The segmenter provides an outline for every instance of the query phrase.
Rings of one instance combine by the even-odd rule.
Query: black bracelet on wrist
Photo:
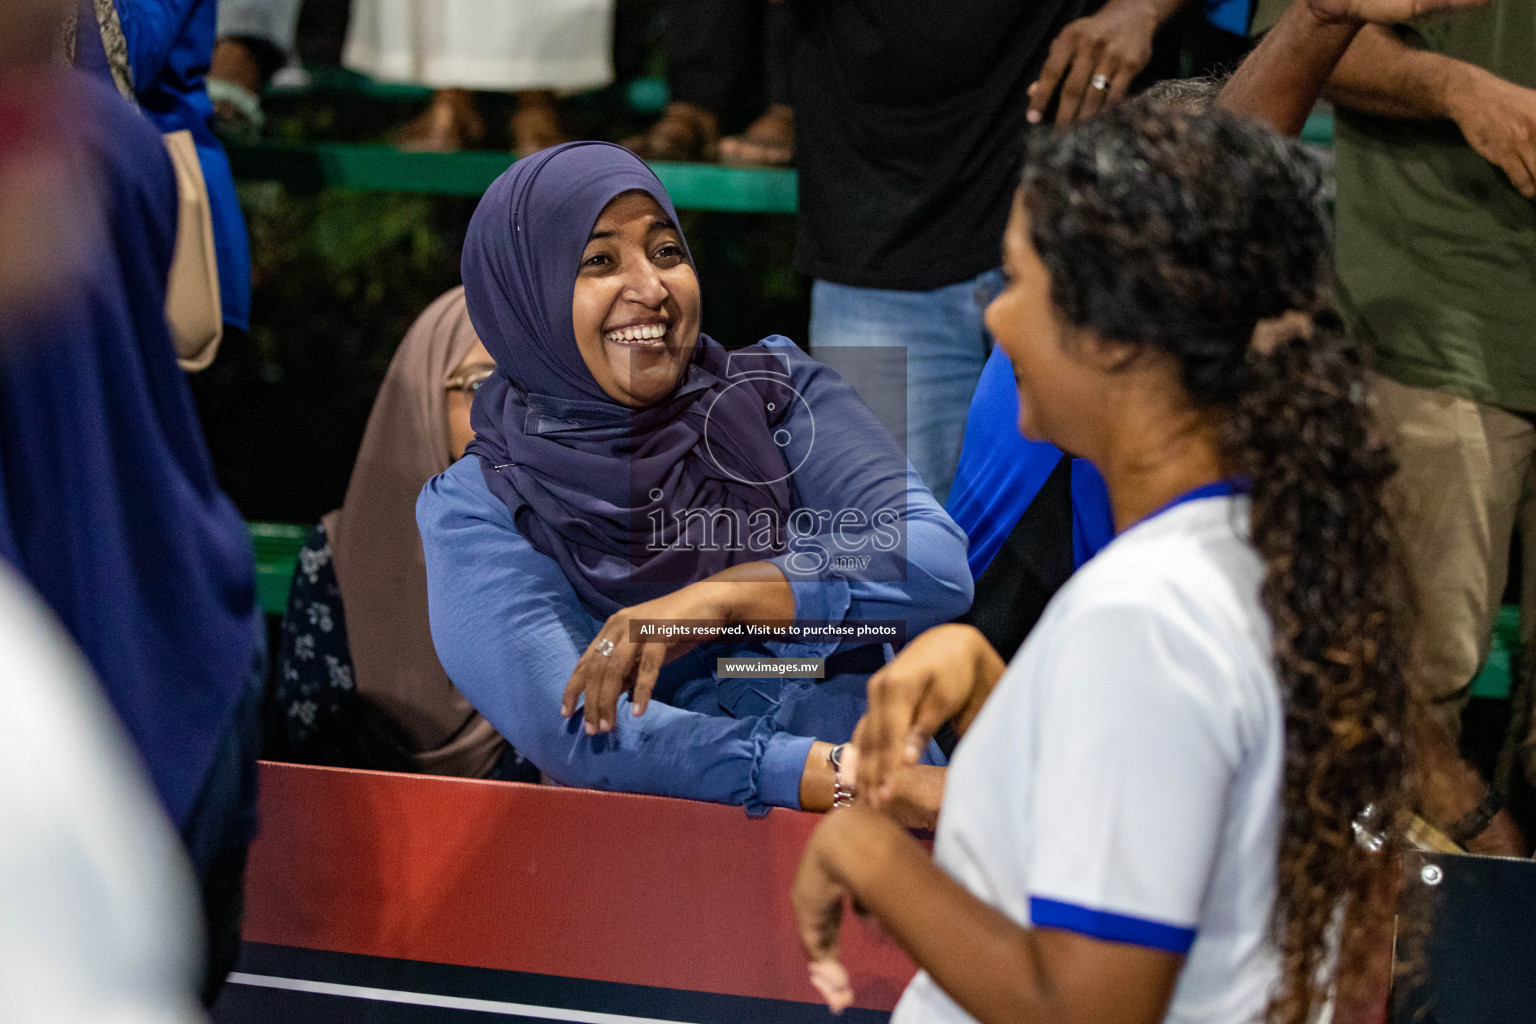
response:
[[[1487,829],[1493,819],[1503,808],[1503,801],[1491,786],[1478,805],[1445,830],[1446,836],[1458,845],[1465,847],[1469,841]]]

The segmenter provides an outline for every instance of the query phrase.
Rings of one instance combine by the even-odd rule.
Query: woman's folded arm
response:
[[[556,562],[536,551],[516,530],[506,506],[482,487],[474,455],[427,484],[416,508],[426,559],[430,616],[434,645],[448,675],[469,700],[525,756],[556,781],[570,785],[746,805],[750,810],[774,805],[798,807],[800,782],[812,740],[778,731],[771,719],[707,715],[652,700],[644,716],[633,717],[627,695],[620,702],[613,731],[588,737],[580,713],[567,720],[560,715],[561,695],[579,658],[600,626],[585,610]]]

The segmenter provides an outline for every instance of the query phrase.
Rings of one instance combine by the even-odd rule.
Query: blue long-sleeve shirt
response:
[[[531,761],[562,784],[747,805],[750,812],[773,806],[799,807],[799,782],[813,740],[846,741],[865,707],[864,684],[881,651],[835,643],[707,644],[664,667],[646,714],[633,718],[628,697],[621,698],[612,733],[587,737],[580,716],[560,717],[561,695],[580,657],[605,621],[587,611],[556,561],[537,551],[516,529],[511,512],[485,485],[477,456],[470,455],[425,485],[416,508],[427,564],[430,619],[436,650],[449,676],[470,701]],[[896,444],[846,382],[782,338],[763,343],[783,355],[800,402],[794,402],[782,425],[790,439],[784,450],[798,507],[833,514],[854,509],[829,536],[802,537],[774,561],[791,581],[797,620],[904,619],[908,637],[966,611],[972,592],[964,535],[923,486]],[[832,657],[824,681],[716,679],[714,658],[730,655]],[[873,569],[839,568],[832,554],[873,550],[875,512],[890,510],[904,543]],[[878,528],[893,536],[890,517]]]
[[[206,91],[205,77],[214,47],[218,0],[138,0],[118,4],[137,101],[161,132],[190,130],[208,191],[220,283],[223,321],[242,330],[248,327],[251,294],[249,241],[228,157],[212,129],[213,108]]]
[[[1040,491],[1064,454],[1050,442],[1029,440],[1020,434],[1017,385],[1006,352],[999,346],[992,351],[979,380],[969,409],[959,462],[946,507],[970,539],[969,559],[973,576],[979,580]],[[1113,519],[1107,488],[1102,476],[1089,460],[1073,457],[1070,470],[1074,563],[1079,567],[1114,539]]]

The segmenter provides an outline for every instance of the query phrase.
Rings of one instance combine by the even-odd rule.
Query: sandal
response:
[[[742,133],[721,139],[718,146],[721,163],[775,167],[793,166],[795,151],[793,108],[785,104],[773,104]]]
[[[713,113],[697,105],[675,100],[668,105],[662,118],[643,134],[623,140],[621,144],[643,159],[655,161],[709,162],[715,159],[719,143],[717,118]]]

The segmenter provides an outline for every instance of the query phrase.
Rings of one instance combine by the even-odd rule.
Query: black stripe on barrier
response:
[[[819,1004],[719,994],[315,950],[247,942],[238,965],[213,1012],[214,1024],[461,1024],[520,1021],[567,1024],[829,1024],[834,1018]],[[850,1009],[836,1020],[850,1024],[885,1024],[890,1016],[882,1011]]]

